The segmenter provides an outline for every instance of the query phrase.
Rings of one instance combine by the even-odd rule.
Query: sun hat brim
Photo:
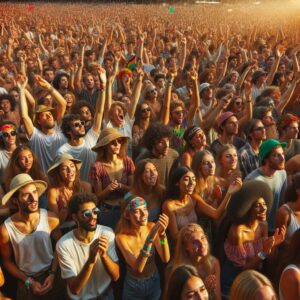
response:
[[[58,160],[47,170],[47,173],[49,173],[53,171],[57,168],[64,162],[69,160],[73,162],[74,162],[77,167],[77,168],[79,171],[82,165],[82,161],[78,159],[74,158],[70,155],[61,155]]]
[[[128,137],[118,132],[114,132],[107,135],[102,138],[100,137],[99,141],[98,142],[91,150],[98,152],[100,148],[107,146],[108,144],[114,140],[119,138],[123,138],[127,140],[129,139]]]

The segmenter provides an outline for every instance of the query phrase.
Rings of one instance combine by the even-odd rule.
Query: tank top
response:
[[[290,215],[290,222],[288,226],[287,227],[286,232],[286,236],[289,240],[290,239],[296,230],[300,228],[300,224],[299,224],[297,219],[293,211],[289,206],[288,204],[284,204],[283,206],[287,209]]]
[[[25,234],[19,231],[15,226],[10,217],[4,223],[9,235],[11,244],[13,248],[16,264],[20,270],[28,276],[33,276],[49,269],[51,265],[53,258],[53,252],[51,240],[50,235],[50,231],[48,223],[48,214],[46,210],[40,208],[40,219],[37,227],[35,231],[29,234]]]
[[[283,271],[281,275],[280,282],[282,278],[282,274],[283,275],[285,271],[292,269],[293,269],[300,273],[300,270],[297,265],[293,264],[291,264],[287,266]],[[282,295],[282,293],[279,285],[279,296],[280,300],[291,300],[289,299],[285,299]]]

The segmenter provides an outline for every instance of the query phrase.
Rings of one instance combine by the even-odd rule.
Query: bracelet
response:
[[[146,243],[153,243],[153,239],[149,238],[147,238],[146,241]]]
[[[166,239],[162,239],[161,241],[160,239],[160,244],[163,246],[167,244],[167,240]]]
[[[166,233],[165,232],[160,235],[158,236],[162,239],[165,239],[166,237]]]
[[[32,277],[28,277],[24,280],[26,281],[24,282],[27,289],[29,290],[31,285],[32,285],[34,280],[33,279]]]
[[[145,244],[143,248],[143,251],[151,251],[152,247],[151,245],[149,246]]]
[[[150,257],[150,253],[145,252],[147,251],[141,250],[141,253],[143,257],[148,257],[146,258]]]

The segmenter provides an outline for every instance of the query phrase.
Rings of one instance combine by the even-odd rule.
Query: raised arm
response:
[[[26,133],[29,138],[32,136],[34,130],[34,126],[32,121],[28,113],[28,107],[25,94],[25,88],[27,84],[28,80],[27,77],[22,76],[24,75],[19,75],[17,79],[17,85],[20,91],[20,113],[22,120],[23,121]]]
[[[140,69],[139,69],[137,77],[133,90],[131,98],[131,102],[128,112],[130,119],[133,119],[134,117],[137,105],[141,92],[142,87],[142,83],[144,75],[143,71]]]
[[[83,44],[81,48],[80,56],[79,65],[74,81],[74,84],[76,93],[80,94],[82,90],[81,79],[82,81],[82,75],[84,64],[84,58],[85,48],[85,44]]]
[[[99,135],[100,133],[103,116],[105,104],[106,96],[106,86],[107,82],[106,73],[104,69],[100,67],[98,69],[98,74],[102,87],[102,88],[99,92],[96,104],[94,119],[93,126],[93,130]]]
[[[192,99],[190,107],[188,111],[187,118],[188,126],[192,126],[194,122],[195,116],[197,111],[200,107],[200,97],[198,83],[198,75],[196,71],[193,71],[192,73],[187,76],[190,76],[191,79],[193,84],[192,89]],[[202,122],[202,117],[201,113],[197,115],[201,116],[200,117],[199,123],[201,124]]]

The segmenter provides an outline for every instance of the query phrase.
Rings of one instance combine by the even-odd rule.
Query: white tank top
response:
[[[8,232],[12,246],[13,247],[16,264],[20,270],[28,276],[33,276],[41,272],[49,269],[51,265],[53,258],[53,252],[48,221],[48,214],[46,210],[40,208],[40,218],[39,223],[35,231],[29,234],[25,234],[19,231],[15,226],[10,218],[6,219],[4,223]]]

